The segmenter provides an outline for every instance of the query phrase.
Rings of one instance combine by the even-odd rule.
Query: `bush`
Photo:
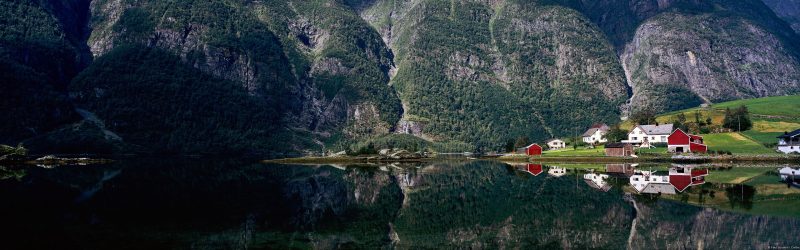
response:
[[[651,143],[651,146],[653,146],[657,148],[664,148],[668,147],[668,143],[658,142],[660,143]]]

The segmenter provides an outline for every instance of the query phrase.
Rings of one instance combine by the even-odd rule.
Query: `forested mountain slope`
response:
[[[64,92],[71,80],[91,58],[88,54],[88,47],[80,42],[86,31],[64,20],[84,20],[86,13],[79,11],[88,1],[43,1],[11,0],[0,2],[0,107],[3,111],[3,116],[7,118],[0,121],[0,143],[16,143],[23,139],[54,129],[60,125],[78,119],[77,114],[73,112],[70,102]]]
[[[528,136],[538,139],[558,136],[598,121],[611,122],[618,119],[620,106],[627,96],[622,68],[614,56],[613,49],[598,29],[576,11],[558,6],[547,6],[525,2],[505,1],[491,4],[474,1],[443,2],[439,1],[389,1],[376,3],[361,14],[380,30],[397,55],[397,74],[392,81],[404,103],[406,118],[424,124],[426,136],[437,138],[453,138],[486,146],[502,145],[505,140],[519,136]]]
[[[800,32],[800,1],[796,0],[764,0],[765,3],[779,16],[789,23],[796,32]]]
[[[791,5],[766,1],[778,14],[760,0],[538,0],[534,1],[336,0],[290,1],[98,0],[13,0],[0,3],[0,96],[0,107],[13,118],[0,122],[0,144],[24,142],[38,152],[89,152],[94,151],[192,154],[221,153],[269,154],[307,151],[338,150],[352,142],[398,133],[410,133],[429,141],[458,142],[486,150],[496,150],[517,137],[526,136],[535,141],[572,135],[594,122],[616,123],[620,118],[644,111],[660,112],[733,99],[790,94],[800,92],[800,38],[791,28]]]

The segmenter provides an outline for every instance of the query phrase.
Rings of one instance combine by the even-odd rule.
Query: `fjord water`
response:
[[[0,211],[5,249],[190,249],[385,248],[487,248],[510,247],[537,248],[635,248],[754,248],[800,246],[800,190],[780,182],[775,170],[780,166],[697,166],[711,169],[706,183],[674,195],[638,195],[627,183],[627,178],[608,178],[608,191],[594,188],[582,179],[585,173],[605,171],[606,165],[545,164],[541,172],[532,173],[524,167],[493,161],[458,161],[431,163],[346,166],[342,165],[301,166],[206,160],[128,160],[106,165],[87,166],[29,167],[5,166],[0,169]],[[638,169],[664,171],[671,166],[667,165],[638,165]],[[568,170],[560,178],[547,173],[557,165]]]

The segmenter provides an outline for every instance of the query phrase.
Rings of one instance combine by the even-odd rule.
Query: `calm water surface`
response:
[[[631,170],[644,170],[666,175],[673,165],[511,164],[489,161],[347,166],[339,165],[305,166],[259,164],[233,161],[191,160],[136,160],[93,166],[24,167],[0,166],[0,225],[3,229],[1,249],[274,249],[395,248],[414,249],[437,248],[517,248],[694,249],[800,247],[800,189],[781,181],[778,169],[785,165],[733,166],[688,166],[709,171],[704,181],[674,194],[641,194],[629,184]]]

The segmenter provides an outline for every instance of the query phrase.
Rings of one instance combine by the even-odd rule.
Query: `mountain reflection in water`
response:
[[[255,164],[233,161],[141,160],[117,162],[111,165],[59,167],[51,169],[29,168],[11,178],[0,178],[0,213],[2,217],[6,249],[28,248],[49,249],[164,249],[185,248],[200,249],[373,248],[491,248],[510,247],[539,248],[720,248],[734,246],[742,248],[788,247],[800,245],[800,190],[780,182],[777,165],[758,168],[723,166],[676,166],[707,171],[702,183],[693,178],[685,190],[671,193],[639,193],[629,182],[637,172],[669,175],[672,165],[630,165],[508,164],[492,161],[448,162],[417,164],[306,166]],[[3,168],[6,173],[19,173],[16,169]]]

